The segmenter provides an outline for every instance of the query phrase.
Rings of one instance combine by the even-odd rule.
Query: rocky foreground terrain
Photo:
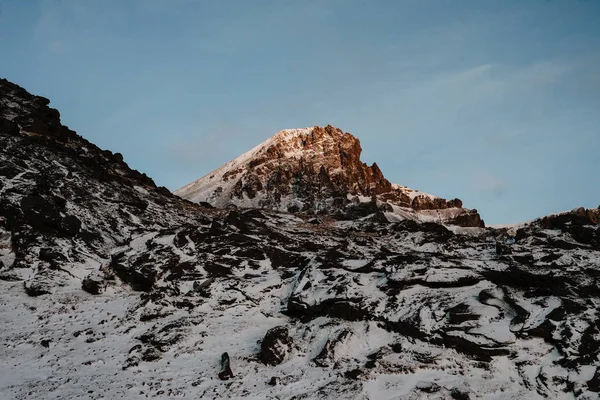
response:
[[[270,209],[212,208],[183,200],[126,165],[121,156],[100,149],[60,124],[59,113],[48,107],[49,100],[31,95],[7,80],[0,80],[0,361],[0,398],[15,399],[222,398],[246,399],[597,399],[600,388],[600,230],[600,209],[581,209],[545,217],[507,230],[427,222],[422,218],[391,219],[375,198],[372,212],[351,213],[352,201],[331,213],[274,211]]]

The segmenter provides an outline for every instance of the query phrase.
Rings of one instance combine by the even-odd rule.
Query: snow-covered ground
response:
[[[211,227],[150,233],[132,238],[129,244],[114,250],[132,259],[145,254],[156,260],[176,255],[182,263],[190,263],[192,281],[166,269],[150,293],[140,295],[118,278],[104,293],[95,296],[73,287],[56,288],[55,293],[32,298],[25,293],[21,282],[1,282],[0,340],[6,344],[0,351],[5,370],[0,376],[0,392],[7,398],[230,398],[269,399],[282,398],[345,398],[349,399],[446,398],[467,394],[478,399],[596,398],[584,388],[596,371],[598,349],[593,349],[594,358],[580,364],[587,355],[578,353],[583,334],[599,317],[594,307],[557,317],[567,302],[587,303],[567,294],[533,294],[517,279],[512,286],[508,261],[497,258],[484,230],[478,235],[464,235],[418,228],[412,232],[383,225],[368,233],[364,222],[311,224],[287,214],[263,214],[257,218],[236,213],[225,216],[236,225],[224,224],[215,241],[199,237]],[[280,365],[270,366],[260,362],[261,342],[268,329],[285,325],[294,344]],[[583,248],[563,254],[561,264],[570,265],[565,256],[597,271],[600,267],[597,253]],[[514,247],[515,255],[531,253],[538,264],[552,248],[531,245],[532,235]],[[235,377],[224,382],[218,378],[220,355],[227,351]],[[571,326],[571,337],[563,336],[558,346],[537,331],[547,325],[554,336]],[[192,284],[210,281],[205,292]],[[508,275],[502,284],[494,272]],[[577,360],[572,367],[563,365],[566,359]],[[568,271],[571,276],[580,276],[580,269]],[[579,388],[576,397],[568,385]]]

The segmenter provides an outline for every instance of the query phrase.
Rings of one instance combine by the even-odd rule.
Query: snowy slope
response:
[[[600,388],[600,290],[600,210],[581,209],[545,217],[514,229],[514,245],[502,244],[508,229],[462,228],[405,219],[395,222],[368,217],[347,220],[261,210],[207,209],[190,204],[155,186],[148,177],[128,168],[119,156],[102,150],[63,127],[46,102],[5,81],[0,81],[0,336],[0,399],[204,398],[209,399],[597,399]],[[233,377],[221,374],[223,352],[228,354]]]
[[[179,267],[163,271],[149,292],[139,295],[118,279],[98,296],[65,287],[50,295],[28,297],[19,282],[3,282],[1,319],[6,328],[0,334],[6,346],[1,357],[11,361],[0,385],[7,398],[72,398],[92,391],[90,398],[168,398],[399,398],[455,398],[460,395],[475,399],[534,398],[596,398],[588,383],[597,377],[598,346],[595,281],[587,271],[600,269],[598,251],[573,240],[570,234],[530,227],[510,257],[497,256],[487,231],[475,236],[456,235],[432,225],[375,225],[356,222],[329,222],[316,225],[288,215],[228,212],[206,226],[191,226],[149,233],[116,250],[131,264],[141,255],[165,261],[177,256]],[[261,363],[261,342],[269,329],[285,325],[293,344],[285,350],[281,364],[273,366]],[[217,377],[221,353],[230,354],[234,378],[223,382]],[[577,246],[552,262],[543,261],[560,249],[548,243],[559,239]]]
[[[242,174],[251,160],[258,158],[265,154],[268,148],[275,143],[280,141],[286,144],[290,151],[286,152],[286,156],[292,158],[299,158],[300,151],[293,151],[289,143],[291,139],[308,135],[312,132],[312,128],[305,128],[303,129],[293,129],[283,130],[252,149],[225,164],[219,168],[193,182],[192,182],[177,190],[173,193],[194,202],[207,202],[216,207],[224,207],[230,204],[230,199],[236,182],[235,178]],[[253,202],[248,199],[235,199],[233,204],[243,207],[253,207]],[[213,195],[217,192],[221,194],[218,196]],[[237,174],[231,177],[233,171]]]

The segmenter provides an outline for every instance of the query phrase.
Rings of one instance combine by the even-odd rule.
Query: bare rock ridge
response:
[[[100,292],[104,286],[99,268],[90,269],[90,265],[101,266],[111,258],[111,251],[129,240],[134,232],[149,226],[169,226],[176,220],[189,220],[189,215],[183,216],[187,208],[200,208],[173,195],[165,187],[157,187],[150,177],[131,168],[124,162],[121,154],[101,149],[61,124],[59,111],[49,107],[49,99],[30,94],[24,89],[4,79],[0,79],[0,237],[6,237],[9,245],[0,246],[0,269],[0,279],[22,280],[25,288],[31,295],[53,293],[57,287],[75,285],[91,292]]]
[[[360,160],[362,149],[359,139],[332,126],[285,130],[278,133],[260,145],[216,170],[176,191],[176,195],[195,202],[206,202],[219,207],[225,207],[231,204],[242,207],[271,209],[272,210],[332,215],[342,219],[353,219],[375,213],[388,220],[394,221],[410,219],[467,226],[483,227],[484,224],[476,210],[463,209],[461,199],[447,200],[392,183],[386,179],[376,163],[370,166]]]

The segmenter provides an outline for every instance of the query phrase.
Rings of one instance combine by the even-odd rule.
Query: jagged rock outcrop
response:
[[[197,207],[174,196],[166,189],[157,187],[152,180],[144,174],[129,168],[120,154],[102,150],[61,124],[59,111],[48,107],[49,101],[43,97],[33,96],[17,85],[1,79],[0,84],[0,224],[10,241],[11,263],[4,265],[4,276],[27,277],[24,285],[28,293],[35,296],[53,292],[58,285],[65,286],[85,287],[92,292],[101,291],[104,284],[95,287],[89,274],[110,261],[114,249],[128,242],[137,230],[170,226],[176,220],[183,221],[189,219],[187,210]],[[23,267],[32,272],[24,274]]]
[[[372,203],[372,207],[394,215],[391,219],[407,218],[430,220],[463,226],[484,227],[483,222],[476,210],[463,209],[460,199],[447,200],[420,192],[389,182],[375,162],[371,167],[360,160],[362,150],[359,139],[332,126],[316,127],[282,131],[255,148],[220,168],[175,192],[179,196],[198,203],[205,201],[220,208],[232,204],[244,207],[265,208],[275,210],[332,215],[342,218],[356,218],[355,203]]]
[[[568,225],[574,226],[577,225],[593,225],[600,224],[600,206],[595,209],[586,209],[582,207],[569,211],[550,215],[542,217],[539,222],[543,227],[548,229],[563,228]]]

